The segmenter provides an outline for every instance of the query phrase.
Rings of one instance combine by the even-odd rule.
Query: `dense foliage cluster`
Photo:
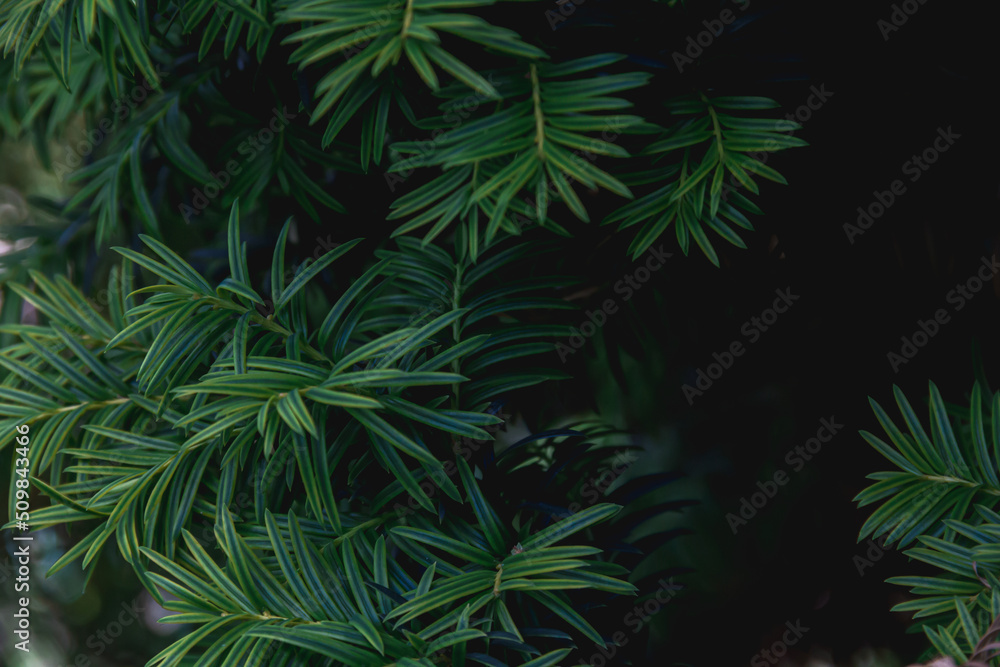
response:
[[[668,89],[665,78],[617,53],[566,54],[514,29],[525,11],[545,12],[540,3],[501,3],[490,0],[137,0],[16,1],[0,8],[3,81],[0,138],[10,143],[26,136],[62,191],[32,200],[31,214],[2,230],[7,239],[34,239],[5,255],[0,360],[0,441],[6,446],[19,423],[32,429],[31,485],[52,504],[31,513],[34,528],[69,525],[77,539],[49,573],[71,565],[92,573],[104,549],[117,549],[152,595],[192,630],[151,660],[152,665],[557,665],[577,647],[608,644],[617,627],[595,627],[589,611],[647,599],[669,568],[645,557],[674,535],[653,519],[686,503],[656,495],[674,475],[620,473],[636,443],[596,415],[568,424],[517,404],[518,391],[568,378],[551,364],[556,343],[569,335],[567,293],[579,276],[563,275],[558,238],[575,235],[584,223],[616,224],[637,258],[671,230],[685,256],[693,244],[719,265],[718,239],[745,248],[737,229],[750,230],[758,177],[782,183],[767,154],[803,144],[794,122],[769,118],[774,100]],[[388,214],[361,233],[351,220],[377,205],[351,196],[357,183],[390,198]],[[638,111],[629,95],[639,89],[656,90],[659,104]],[[533,428],[517,438],[498,439],[517,413]],[[969,540],[989,536],[968,527]]]

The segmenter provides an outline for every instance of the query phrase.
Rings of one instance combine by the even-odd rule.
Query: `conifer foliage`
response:
[[[3,235],[32,240],[4,256],[0,365],[0,443],[7,446],[19,424],[31,426],[32,528],[70,525],[75,541],[48,573],[74,566],[91,575],[104,553],[116,549],[152,596],[191,630],[150,660],[149,665],[564,665],[577,647],[606,644],[619,627],[597,627],[585,611],[652,594],[644,576],[668,571],[650,555],[677,533],[654,520],[689,503],[660,494],[675,475],[634,473],[619,482],[621,457],[637,446],[596,414],[572,425],[531,414],[533,432],[498,444],[523,391],[569,378],[552,364],[555,343],[569,335],[566,292],[580,277],[562,274],[558,240],[591,223],[616,223],[638,257],[672,227],[684,255],[694,243],[717,266],[721,257],[707,231],[741,249],[759,178],[785,183],[760,155],[805,144],[783,133],[798,126],[767,118],[772,99],[670,90],[669,80],[617,53],[565,54],[521,26],[532,17],[545,26],[545,3],[484,0],[64,0],[10,0],[0,8],[1,141],[27,139],[67,194],[32,199],[32,215]],[[353,223],[351,183],[367,183],[387,202],[386,226]],[[312,254],[304,229],[333,229],[338,242]],[[658,104],[638,108],[634,93],[656,86]],[[954,527],[969,539],[989,539],[988,531]],[[965,491],[948,502],[964,509],[973,498]]]
[[[876,481],[855,498],[861,507],[882,501],[862,527],[859,541],[870,536],[884,540],[885,545],[903,549],[910,558],[932,568],[932,575],[905,575],[888,578],[888,582],[909,588],[912,598],[895,606],[893,611],[910,612],[933,646],[933,654],[948,657],[962,665],[994,665],[999,654],[996,638],[1000,620],[1000,516],[997,512],[1000,493],[1000,392],[991,392],[983,381],[976,381],[970,393],[968,406],[947,404],[933,381],[929,386],[929,422],[924,422],[899,388],[894,386],[894,396],[902,418],[902,427],[873,399],[870,403],[886,436],[880,437],[863,430],[862,437],[891,462],[896,469],[867,476]]]

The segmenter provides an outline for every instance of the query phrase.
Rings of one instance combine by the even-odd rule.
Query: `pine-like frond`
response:
[[[109,539],[161,602],[160,588],[179,599],[164,605],[182,614],[172,620],[202,625],[157,656],[151,664],[182,664],[183,657],[198,655],[196,665],[239,660],[269,644],[290,660],[324,655],[336,664],[383,664],[383,655],[420,662],[444,650],[489,664],[553,664],[566,655],[569,632],[601,637],[574,609],[565,591],[631,597],[637,588],[618,578],[630,570],[596,557],[592,531],[619,514],[622,506],[600,501],[548,525],[500,490],[492,457],[472,459],[465,450],[492,451],[492,431],[504,421],[490,404],[508,392],[559,376],[543,371],[504,373],[498,366],[552,351],[551,336],[567,333],[565,327],[518,321],[522,313],[567,307],[560,299],[544,295],[569,284],[565,277],[526,276],[522,283],[499,280],[509,265],[546,252],[545,246],[496,246],[476,263],[400,238],[398,251],[384,252],[347,290],[329,297],[318,277],[360,242],[348,242],[288,273],[284,267],[290,220],[278,238],[267,283],[252,279],[234,205],[228,233],[228,275],[215,285],[157,239],[142,237],[149,254],[119,247],[127,263],[111,274],[109,318],[97,312],[70,283],[34,274],[37,289],[13,288],[45,318],[45,324],[4,326],[19,342],[0,350],[3,432],[27,422],[33,434],[32,482],[53,504],[31,512],[35,528],[84,521],[90,532],[51,567],[53,573],[79,560],[90,573]],[[574,461],[564,474],[602,467],[597,450]],[[227,559],[219,566],[194,534],[218,543]],[[618,534],[608,548],[617,552],[636,524],[612,524]],[[311,318],[306,299],[329,299],[322,321]],[[531,640],[539,618],[545,618],[545,633]],[[137,268],[146,287],[130,289]],[[477,382],[467,382],[466,368],[476,370]]]
[[[298,25],[299,29],[282,42],[299,45],[290,58],[302,68],[332,60],[336,63],[315,85],[317,103],[311,111],[313,124],[333,111],[322,141],[324,148],[331,143],[351,117],[368,104],[373,112],[364,117],[364,133],[379,149],[383,137],[374,128],[385,128],[391,101],[405,109],[409,108],[394,82],[397,74],[394,68],[404,55],[418,76],[434,91],[439,85],[437,69],[488,98],[497,97],[492,84],[442,45],[441,33],[511,56],[530,59],[545,58],[544,52],[523,42],[514,31],[493,25],[478,17],[454,10],[492,5],[496,0],[368,0],[346,4],[323,0],[287,0],[278,6],[277,23]],[[382,150],[373,150],[376,164]]]
[[[966,416],[960,419],[950,416],[936,386],[930,382],[930,433],[925,429],[900,389],[894,386],[894,394],[906,427],[905,432],[897,427],[877,402],[871,400],[872,407],[891,444],[866,431],[861,432],[862,437],[898,467],[898,471],[875,473],[867,477],[878,481],[854,498],[862,506],[884,501],[862,526],[859,539],[884,536],[886,544],[898,543],[905,547],[921,535],[951,539],[956,535],[942,520],[963,521],[972,503],[986,503],[991,506],[1000,498],[1000,486],[996,473],[1000,459],[1000,435],[995,427],[1000,423],[1000,394],[995,394],[990,401],[991,413],[985,417],[979,385],[973,387],[971,404]],[[984,424],[993,425],[987,433]]]
[[[719,265],[718,256],[705,231],[710,230],[737,247],[747,247],[729,224],[749,230],[753,229],[744,213],[760,213],[760,209],[735,189],[744,188],[756,195],[759,190],[752,175],[785,184],[785,178],[761,159],[767,153],[807,144],[804,140],[783,133],[800,129],[794,121],[742,117],[734,112],[765,110],[779,106],[773,100],[755,97],[710,97],[700,94],[676,98],[666,105],[675,116],[692,116],[679,121],[659,139],[645,148],[644,153],[658,160],[669,153],[680,159],[632,176],[629,181],[638,184],[656,183],[657,189],[628,204],[604,220],[604,224],[619,222],[619,230],[643,223],[629,249],[633,258],[640,256],[673,224],[680,247],[686,256],[692,238],[713,264]]]
[[[126,68],[137,80],[140,75],[158,87],[159,77],[149,52],[150,14],[146,2],[130,3],[123,0],[111,0],[99,2],[95,0],[11,0],[0,7],[0,41],[3,45],[3,57],[13,54],[14,77],[20,76],[33,53],[38,49],[54,74],[69,88],[74,43],[99,40],[109,82],[116,96],[120,93],[118,81],[117,54],[121,54]]]
[[[603,54],[561,63],[533,63],[521,68],[491,74],[500,103],[489,106],[489,114],[476,113],[488,99],[464,94],[453,88],[450,99],[440,107],[444,114],[421,125],[433,133],[430,140],[395,143],[391,149],[406,157],[394,163],[388,172],[409,174],[418,168],[441,167],[442,175],[395,201],[390,218],[411,218],[393,232],[397,236],[431,224],[423,239],[427,243],[443,232],[452,221],[461,220],[471,255],[490,243],[501,229],[516,236],[530,221],[567,233],[548,218],[549,201],[561,200],[577,218],[586,221],[590,218],[573,185],[579,183],[591,190],[602,188],[624,197],[632,197],[629,188],[605,170],[592,163],[598,156],[626,158],[629,153],[616,142],[623,134],[646,129],[641,117],[616,113],[631,106],[630,101],[613,95],[645,85],[650,75],[635,72],[613,74],[602,71],[626,57],[619,54]]]
[[[946,405],[934,383],[930,383],[930,430],[925,429],[899,387],[893,389],[906,429],[898,428],[877,402],[870,400],[877,418],[888,436],[888,442],[864,430],[860,435],[896,466],[898,471],[875,473],[867,477],[878,481],[855,497],[860,506],[883,501],[862,528],[860,538],[875,536],[881,545],[913,546],[905,551],[907,556],[941,570],[941,576],[895,576],[886,581],[909,587],[914,598],[896,605],[892,610],[912,612],[938,652],[964,664],[974,653],[982,657],[980,642],[1000,613],[1000,516],[995,511],[1000,499],[997,469],[1000,462],[1000,392],[985,398],[978,382],[973,386],[969,408],[956,414]]]

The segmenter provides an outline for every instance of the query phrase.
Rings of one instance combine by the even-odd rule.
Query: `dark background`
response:
[[[908,615],[888,611],[907,591],[883,582],[887,577],[923,571],[891,548],[860,575],[854,559],[870,549],[856,538],[872,507],[858,509],[851,499],[868,484],[864,476],[890,465],[857,435],[858,429],[881,432],[867,401],[870,395],[897,418],[891,385],[898,384],[925,421],[929,379],[937,383],[946,401],[965,405],[974,380],[973,342],[981,344],[986,376],[996,387],[999,281],[988,284],[959,312],[945,300],[949,291],[972,276],[998,246],[995,98],[996,62],[995,23],[983,4],[928,1],[885,41],[877,23],[894,11],[890,1],[853,5],[754,1],[741,13],[735,3],[690,3],[685,11],[652,17],[641,4],[588,1],[554,32],[569,45],[601,46],[666,64],[646,92],[649,104],[695,88],[712,88],[721,94],[769,95],[782,104],[775,117],[794,112],[820,84],[833,94],[794,134],[812,145],[776,154],[767,162],[787,177],[790,185],[762,184],[755,233],[744,234],[749,250],[726,247],[718,270],[695,251],[685,259],[668,235],[667,250],[678,254],[629,303],[628,314],[612,316],[598,339],[570,358],[571,373],[587,368],[596,382],[616,382],[596,350],[621,346],[635,359],[619,400],[628,425],[646,432],[658,459],[685,471],[701,505],[684,510],[676,522],[694,530],[663,551],[663,567],[681,564],[695,570],[676,579],[688,588],[656,617],[649,661],[703,665],[749,664],[755,654],[780,638],[787,620],[810,628],[790,652],[788,664],[804,664],[807,654],[848,665],[863,647],[891,648],[906,665],[928,645],[923,635],[907,635]],[[615,297],[611,285],[639,266],[621,258],[628,239],[607,240],[607,228],[594,228],[591,248],[575,257],[601,287],[589,304]],[[741,18],[707,48],[698,62],[678,74],[670,58],[727,7]],[[691,407],[680,388],[737,339],[748,349]],[[734,536],[725,518],[780,468],[791,480]],[[886,357],[941,307],[952,317],[913,359],[894,372]],[[852,245],[843,228],[896,179],[904,180],[906,192]],[[771,305],[777,288],[788,288],[801,299],[752,345],[739,331],[744,322]],[[785,453],[814,436],[822,418],[834,416],[845,428],[797,473],[784,462]],[[962,136],[914,183],[901,165],[931,145],[940,126]]]

